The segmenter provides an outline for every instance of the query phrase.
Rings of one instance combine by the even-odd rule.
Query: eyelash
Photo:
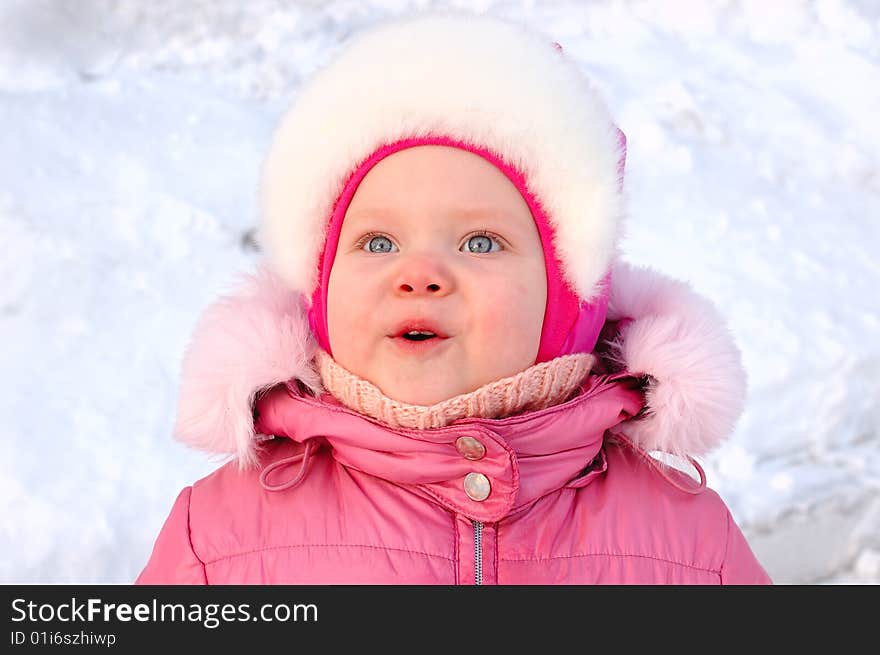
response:
[[[361,237],[356,243],[355,246],[356,249],[361,249],[373,238],[378,236],[382,236],[390,239],[386,234],[378,232],[370,232]]]
[[[501,250],[506,250],[506,243],[501,237],[493,233],[483,230],[479,230],[468,235],[463,241],[462,246],[473,237],[482,236],[489,238],[498,243]],[[366,244],[374,237],[381,236],[391,240],[387,234],[379,232],[370,232],[361,237],[355,244],[356,249],[363,249]]]
[[[471,238],[479,236],[483,236],[488,238],[498,243],[501,250],[505,250],[506,248],[504,240],[499,236],[484,230],[480,230],[469,235],[465,238],[464,243],[467,243]]]

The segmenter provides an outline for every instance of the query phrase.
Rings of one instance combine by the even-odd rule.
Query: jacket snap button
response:
[[[482,473],[471,472],[464,477],[464,489],[468,497],[475,501],[483,501],[489,496],[491,489],[489,479]]]
[[[457,451],[464,457],[469,460],[478,460],[484,457],[486,450],[484,445],[479,441],[472,437],[461,437],[456,440],[455,445]]]

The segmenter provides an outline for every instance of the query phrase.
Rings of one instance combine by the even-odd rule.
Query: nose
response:
[[[400,270],[396,274],[394,286],[396,294],[403,296],[426,296],[443,297],[452,292],[454,287],[453,277],[445,266],[435,258],[426,256],[415,256],[409,258],[401,264]]]

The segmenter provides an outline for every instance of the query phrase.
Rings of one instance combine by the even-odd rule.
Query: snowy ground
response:
[[[218,465],[170,440],[180,358],[199,312],[259,258],[245,237],[256,221],[255,189],[260,161],[274,124],[304,78],[351,32],[376,20],[428,7],[457,7],[525,20],[562,44],[595,80],[629,139],[628,173],[631,217],[624,248],[628,258],[687,280],[719,304],[742,348],[750,380],[749,406],[730,442],[704,462],[711,485],[723,495],[775,582],[880,582],[880,194],[880,4],[871,1],[517,2],[442,3],[438,2],[122,1],[0,0],[0,342],[4,380],[0,392],[0,582],[130,582],[138,575],[178,490]]]

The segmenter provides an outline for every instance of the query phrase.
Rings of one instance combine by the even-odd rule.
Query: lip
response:
[[[411,331],[425,331],[434,333],[438,339],[446,339],[450,336],[435,322],[428,319],[407,319],[397,324],[388,336],[392,338],[402,338],[402,335]],[[430,339],[422,342],[412,342],[415,343],[426,343],[430,341],[434,341],[434,339]]]
[[[440,351],[452,341],[449,337],[436,337],[422,341],[413,341],[406,339],[401,336],[389,336],[389,339],[395,349],[400,353],[408,355],[426,355],[435,353]]]
[[[388,337],[398,352],[409,355],[424,355],[436,352],[449,343],[450,337],[436,322],[426,319],[407,319],[397,324]],[[411,341],[402,336],[409,331],[428,331],[434,333],[435,337],[421,341]]]

